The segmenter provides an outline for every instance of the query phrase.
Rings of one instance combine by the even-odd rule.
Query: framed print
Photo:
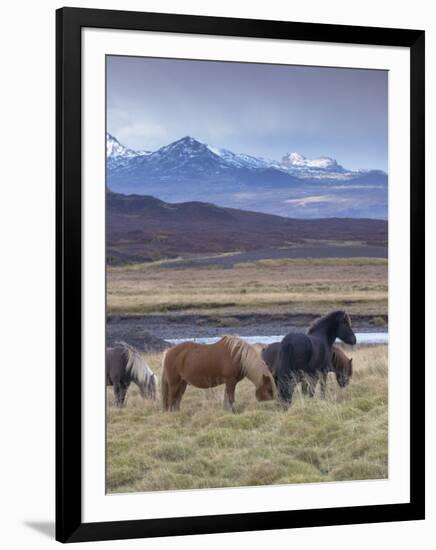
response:
[[[57,440],[56,539],[67,542],[424,519],[424,31],[65,8],[57,10]]]

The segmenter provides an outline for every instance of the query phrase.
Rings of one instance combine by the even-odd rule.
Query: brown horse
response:
[[[182,343],[168,350],[164,356],[161,386],[163,406],[164,410],[179,410],[181,400],[188,384],[201,388],[211,388],[225,383],[224,408],[234,412],[235,388],[238,382],[246,377],[252,381],[256,388],[255,397],[260,401],[275,399],[275,386],[273,378],[267,366],[253,347],[236,336],[224,336],[216,343],[207,345],[188,342]]]

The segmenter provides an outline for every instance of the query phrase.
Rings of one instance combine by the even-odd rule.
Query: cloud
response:
[[[346,203],[350,201],[350,199],[335,196],[331,195],[313,195],[315,196],[301,197],[303,198],[288,199],[284,201],[287,204],[304,207],[309,205],[313,205],[329,203]]]
[[[344,184],[342,185],[338,185],[330,186],[329,188],[333,190],[355,190],[366,189],[364,190],[373,189],[379,189],[382,187],[379,185],[356,185]]]

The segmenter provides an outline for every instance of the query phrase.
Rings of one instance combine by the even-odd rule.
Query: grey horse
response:
[[[117,342],[114,347],[106,349],[106,386],[113,386],[116,406],[121,407],[124,405],[126,393],[132,381],[138,386],[142,398],[156,400],[156,376],[141,356],[139,351],[124,342]]]

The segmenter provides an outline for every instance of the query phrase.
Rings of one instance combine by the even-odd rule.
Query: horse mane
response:
[[[336,346],[333,346],[332,351],[332,364],[335,372],[340,370],[344,370],[349,366],[350,359],[341,349]]]
[[[221,342],[227,347],[232,358],[233,359],[240,362],[241,368],[243,375],[248,377],[256,386],[260,384],[263,374],[272,377],[266,364],[253,346],[242,340],[239,336],[233,335],[226,335],[221,338]]]
[[[155,378],[155,374],[154,374],[137,349],[123,341],[117,342],[114,346],[122,348],[127,360],[126,367],[126,371],[131,373],[132,378],[139,384],[143,385],[146,384],[148,385],[153,377]]]
[[[333,322],[337,320],[341,316],[345,317],[348,324],[351,328],[351,320],[348,314],[343,310],[336,310],[314,320],[310,325],[307,331],[307,334],[311,334],[324,326]]]

